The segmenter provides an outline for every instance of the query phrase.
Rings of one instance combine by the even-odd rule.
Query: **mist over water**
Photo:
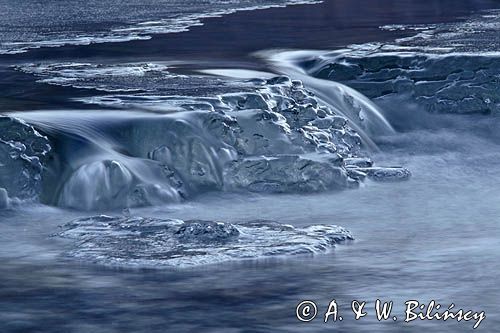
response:
[[[197,330],[220,332],[379,332],[472,332],[473,322],[416,321],[404,324],[404,301],[413,299],[487,313],[479,329],[492,333],[498,325],[500,253],[498,244],[500,131],[499,59],[495,42],[484,44],[478,39],[498,40],[498,12],[490,11],[459,20],[450,18],[425,25],[406,25],[396,21],[382,24],[373,43],[342,45],[343,49],[303,50],[264,50],[238,61],[172,59],[158,60],[145,50],[139,62],[117,57],[80,59],[50,58],[14,62],[8,73],[27,78],[26,88],[54,92],[52,108],[33,109],[27,104],[21,111],[7,113],[28,123],[0,123],[24,131],[30,145],[22,149],[19,136],[5,130],[1,141],[9,143],[10,166],[34,177],[28,192],[24,186],[0,213],[0,325],[2,331],[85,332],[190,332]],[[313,299],[323,312],[335,297],[346,320],[325,325],[321,318],[307,324],[299,323],[293,313],[300,300]],[[145,9],[137,19],[110,30],[103,21],[103,32],[118,31],[140,38],[162,31],[135,30],[143,26],[166,29],[171,21],[155,21],[166,9],[159,5],[152,18]],[[30,30],[21,44],[2,40],[2,49],[15,53],[55,42]],[[392,300],[398,321],[378,322],[373,314],[375,299]],[[348,310],[353,299],[368,301],[369,317],[356,322]],[[225,12],[268,3],[220,2]],[[379,42],[393,31],[411,31],[410,36],[389,42]],[[63,39],[80,37],[80,29],[75,25]],[[176,4],[184,16],[194,6]],[[429,10],[426,4],[411,3],[413,9]],[[201,15],[214,16],[202,6],[194,21]],[[9,22],[13,18],[4,13],[0,18]],[[256,18],[248,12],[249,24]],[[302,35],[291,29],[290,36]]]

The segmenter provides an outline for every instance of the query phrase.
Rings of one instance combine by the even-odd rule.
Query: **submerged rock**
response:
[[[20,199],[36,199],[40,193],[43,169],[51,148],[48,138],[41,134],[31,126],[27,124],[23,121],[12,117],[0,115],[0,187],[4,189],[12,199],[16,197]]]

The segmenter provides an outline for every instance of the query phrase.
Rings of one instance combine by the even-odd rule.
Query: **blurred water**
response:
[[[0,314],[4,331],[27,331],[58,332],[66,330],[88,332],[142,331],[153,332],[187,332],[200,329],[216,332],[274,331],[279,332],[307,331],[326,332],[334,329],[341,332],[406,331],[465,332],[471,330],[471,323],[442,322],[380,323],[375,320],[372,309],[368,318],[356,323],[349,312],[350,301],[354,299],[366,300],[370,311],[376,298],[395,301],[395,315],[403,317],[404,300],[415,299],[427,302],[433,299],[447,306],[451,303],[463,308],[486,311],[487,319],[479,326],[484,332],[494,331],[499,322],[495,317],[500,297],[496,283],[499,277],[499,210],[497,202],[499,177],[495,167],[499,158],[498,140],[482,134],[498,130],[497,120],[474,116],[455,119],[453,128],[422,129],[387,137],[378,158],[387,163],[405,163],[413,172],[412,181],[400,183],[369,183],[357,190],[304,196],[300,195],[261,196],[257,195],[209,195],[187,204],[152,209],[132,210],[131,214],[175,218],[217,219],[236,222],[256,218],[271,219],[299,226],[322,223],[340,224],[351,230],[357,240],[352,244],[338,246],[333,254],[228,263],[181,270],[120,270],[67,261],[58,256],[66,247],[64,241],[48,237],[64,222],[82,214],[43,207],[29,207],[21,214],[3,211],[0,252],[2,263]],[[301,299],[313,299],[324,310],[332,297],[347,311],[344,322],[324,324],[319,319],[309,324],[299,323],[294,317],[294,308]],[[441,121],[447,117],[435,116],[433,123]],[[398,145],[404,145],[404,151],[397,149]]]

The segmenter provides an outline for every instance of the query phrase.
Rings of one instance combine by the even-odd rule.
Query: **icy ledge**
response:
[[[0,115],[0,208],[7,208],[11,199],[19,199],[30,200],[37,199],[41,189],[43,166],[47,159],[51,148],[48,139],[32,127],[21,120],[11,117]]]
[[[302,193],[344,189],[355,187],[367,177],[376,180],[406,180],[411,173],[403,168],[388,168],[374,167],[363,148],[363,140],[346,118],[336,113],[335,109],[319,102],[300,82],[283,76],[264,80],[252,80],[246,83],[255,90],[248,92],[230,93],[202,100],[211,108],[200,109],[200,100],[191,98],[185,103],[179,104],[179,96],[163,100],[186,108],[185,112],[147,113],[114,111],[81,113],[55,112],[24,113],[19,116],[47,131],[51,138],[59,143],[52,153],[54,158],[46,164],[46,173],[32,172],[28,178],[38,180],[43,175],[42,201],[49,204],[89,211],[166,204],[190,199],[199,194],[211,191],[246,191],[268,193]],[[2,173],[8,176],[0,181],[0,187],[19,171],[19,167],[7,168]],[[31,134],[19,137],[20,144],[34,136],[50,147],[46,138],[40,135]],[[25,129],[17,127],[23,122],[15,122],[12,131],[35,131],[27,124]],[[48,152],[48,148],[40,152],[41,157]],[[362,111],[353,107],[353,113]]]
[[[221,222],[194,220],[188,221],[139,217],[115,217],[100,215],[75,220],[63,226],[61,231],[56,236],[72,240],[72,245],[67,255],[71,257],[100,264],[115,266],[163,268],[172,267],[186,267],[223,262],[227,261],[291,255],[325,253],[339,244],[353,239],[349,231],[341,227],[333,225],[316,225],[300,228],[276,222],[258,220],[240,224],[233,224]]]

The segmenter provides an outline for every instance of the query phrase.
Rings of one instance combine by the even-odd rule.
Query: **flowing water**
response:
[[[436,1],[433,6],[414,1],[235,1],[148,2],[121,4],[69,4],[63,10],[57,2],[16,4],[1,0],[0,101],[4,113],[27,122],[0,121],[0,185],[11,198],[0,198],[0,227],[0,328],[2,332],[388,332],[472,332],[475,321],[404,321],[405,300],[434,301],[487,314],[477,330],[494,333],[500,324],[498,282],[500,267],[499,226],[500,95],[499,10],[495,1]],[[296,319],[296,305],[303,300],[316,301],[319,317],[307,324]],[[390,320],[377,321],[374,309],[375,300],[395,301]],[[332,298],[338,302],[342,321],[324,323],[322,318]],[[367,316],[357,321],[350,309],[352,300],[366,301]],[[240,37],[229,41],[219,37],[224,35]]]

